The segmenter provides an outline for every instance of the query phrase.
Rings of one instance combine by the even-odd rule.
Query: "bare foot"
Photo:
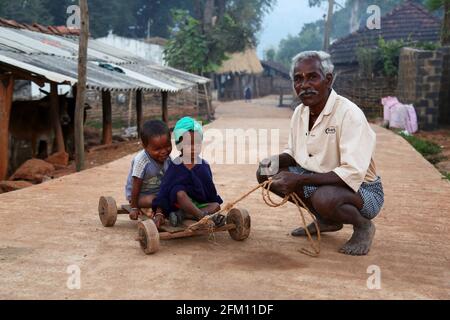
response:
[[[343,224],[327,224],[322,222],[318,222],[319,228],[321,233],[331,232],[335,232],[340,230],[343,228]],[[303,237],[307,236],[306,230],[304,228],[300,227],[292,231],[290,235],[298,237]],[[311,223],[307,228],[311,235],[313,235],[317,234],[317,231],[314,223]]]
[[[363,227],[359,228],[354,228],[354,233],[350,239],[338,252],[349,255],[356,255],[358,256],[365,255],[369,252],[375,233],[376,229],[374,224],[369,221],[367,225]]]

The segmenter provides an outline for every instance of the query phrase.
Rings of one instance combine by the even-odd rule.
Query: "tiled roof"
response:
[[[261,61],[261,65],[262,63],[263,67],[267,67],[275,70],[283,74],[288,77],[290,72],[289,71],[285,66],[280,63],[274,61],[266,60],[265,61]]]
[[[330,51],[334,64],[350,64],[356,62],[356,49],[361,46],[368,47],[376,47],[380,36],[386,40],[408,40],[420,42],[436,42],[440,40],[441,23],[439,19],[431,14],[426,8],[419,4],[407,0],[392,11],[381,18],[381,29],[370,30],[365,26],[361,28],[357,31],[345,37],[338,40],[330,46]]]
[[[79,36],[79,29],[71,28],[64,26],[43,26],[37,23],[31,24],[26,24],[17,22],[17,21],[0,18],[0,26],[11,28],[20,29],[26,29],[32,31],[40,32],[42,33],[63,36]]]

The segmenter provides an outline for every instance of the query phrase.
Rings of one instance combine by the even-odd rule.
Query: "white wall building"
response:
[[[132,53],[143,58],[151,61],[157,64],[165,65],[163,50],[164,50],[164,47],[160,45],[148,43],[142,40],[127,38],[115,35],[110,31],[108,36],[101,38],[95,39],[109,45]]]

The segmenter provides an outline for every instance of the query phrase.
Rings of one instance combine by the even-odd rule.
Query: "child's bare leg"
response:
[[[206,207],[202,209],[203,211],[201,212],[206,212],[209,214],[213,214],[221,210],[220,205],[219,203],[208,203]],[[190,219],[198,219],[194,216],[189,214],[188,215],[185,211],[185,218]]]
[[[139,197],[138,204],[139,208],[151,208],[152,206],[152,204],[153,200],[157,197],[154,195],[142,195]]]
[[[203,217],[203,211],[198,208],[195,205],[187,194],[187,193],[183,191],[179,191],[178,193],[177,191],[177,202],[181,210],[183,210],[187,216],[191,216],[198,220],[202,219]]]
[[[209,213],[209,214],[213,214],[219,211],[220,211],[220,204],[218,203],[208,203],[208,204],[203,210]]]

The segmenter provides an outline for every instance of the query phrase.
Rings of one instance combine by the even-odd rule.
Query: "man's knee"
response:
[[[340,195],[339,187],[329,186],[322,186],[315,191],[312,196],[311,199],[312,204],[317,213],[324,217],[331,216],[337,209],[345,203]]]

